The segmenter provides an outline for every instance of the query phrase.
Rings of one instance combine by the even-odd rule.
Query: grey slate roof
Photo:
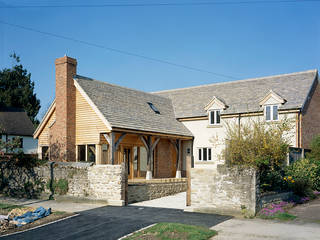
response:
[[[0,132],[10,135],[25,136],[32,136],[34,131],[34,127],[31,121],[24,110],[19,108],[7,108],[1,107],[0,110]]]
[[[176,120],[171,100],[157,95],[148,93],[98,81],[88,78],[80,76],[74,76],[75,80],[85,92],[112,126],[112,127],[160,133],[187,136],[192,136],[192,133],[180,122]],[[147,103],[150,102],[160,111],[160,114],[156,114]]]
[[[206,116],[205,107],[210,101],[215,96],[220,99],[229,106],[222,114],[230,114],[262,111],[262,109],[259,105],[259,103],[268,93],[271,90],[283,97],[287,102],[279,108],[282,109],[296,109],[302,107],[308,95],[310,89],[317,75],[317,70],[309,70],[311,71],[300,72],[253,79],[212,84],[186,88],[156,92],[153,94],[171,99],[173,104],[174,110],[177,118],[181,118]]]

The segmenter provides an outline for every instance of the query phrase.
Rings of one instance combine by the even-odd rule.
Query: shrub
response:
[[[284,136],[286,131],[290,129],[288,121],[284,121],[270,124],[265,122],[255,121],[250,121],[241,125],[235,124],[227,125],[227,146],[223,154],[228,165],[241,165],[254,167],[260,170],[270,169],[272,170],[280,168],[284,165],[288,151],[288,142]]]
[[[283,191],[288,190],[288,185],[286,181],[284,179],[284,173],[280,168],[279,170],[267,171],[262,172],[260,175],[260,189],[262,193],[265,192],[270,192],[274,191],[279,192]]]
[[[283,180],[283,174],[282,170],[286,162],[288,150],[288,142],[285,135],[290,128],[290,123],[287,119],[276,123],[270,123],[258,121],[251,121],[253,120],[243,123],[239,126],[238,124],[231,124],[227,125],[227,146],[223,154],[227,165],[237,165],[253,167],[259,171],[260,177],[260,186],[262,192],[271,191],[282,191],[286,189],[286,185]]]
[[[54,180],[52,184],[52,186],[54,190],[54,192],[59,194],[60,195],[65,195],[68,191],[69,190],[68,185],[68,181],[65,179],[59,179],[58,181]],[[48,189],[50,189],[50,182],[51,181],[47,182],[46,187]]]
[[[320,162],[320,135],[318,135],[312,139],[310,146],[311,152],[307,154],[307,157],[313,160]]]
[[[317,173],[318,169],[317,165],[313,163],[313,161],[309,159],[302,159],[298,161],[287,167],[286,172],[286,173],[290,178],[291,176],[293,181],[289,182],[289,186],[292,191],[299,196],[312,196],[312,190],[317,183],[320,182],[320,177]]]

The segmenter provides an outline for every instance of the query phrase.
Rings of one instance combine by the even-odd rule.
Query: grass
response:
[[[9,211],[8,212],[12,210],[13,209],[17,208],[21,208],[25,207],[21,205],[16,205],[4,203],[0,203],[0,209],[5,211]]]
[[[290,214],[286,212],[282,212],[284,213],[276,213],[275,215],[271,216],[257,216],[263,219],[277,219],[282,221],[286,221],[293,220],[297,218],[297,216]]]
[[[283,213],[279,213],[274,216],[275,219],[278,219],[284,221],[293,220],[297,218],[297,216],[289,214],[290,213],[285,212]]]
[[[177,223],[158,223],[158,224],[138,232],[137,232],[132,235],[124,239],[127,240],[141,240],[145,239],[152,240],[173,240],[177,239],[196,240],[206,240],[216,235],[217,233],[216,231],[206,228],[197,226],[181,224]]]

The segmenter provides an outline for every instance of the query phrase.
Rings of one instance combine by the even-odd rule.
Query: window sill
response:
[[[207,125],[207,128],[221,128],[224,126],[221,124],[214,124],[210,125]]]
[[[199,160],[194,163],[196,164],[214,164],[216,163],[212,160],[206,161],[199,161]]]

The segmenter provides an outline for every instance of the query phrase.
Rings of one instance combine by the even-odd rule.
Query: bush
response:
[[[271,192],[275,191],[276,192],[280,192],[288,190],[288,185],[286,181],[284,181],[284,171],[279,169],[280,170],[266,171],[262,172],[260,175],[260,189],[262,193],[265,192]]]
[[[288,151],[288,143],[284,136],[286,131],[290,129],[288,121],[284,121],[277,123],[269,123],[257,121],[249,121],[248,123],[239,125],[233,124],[227,126],[227,146],[223,154],[228,165],[238,165],[254,167],[262,171],[271,169],[274,170],[283,167],[285,162]]]
[[[313,191],[311,190],[314,188],[315,184],[319,182],[320,181],[320,177],[317,173],[318,169],[317,165],[313,163],[313,161],[309,159],[302,159],[298,161],[297,161],[293,164],[287,167],[286,172],[286,173],[288,177],[285,179],[292,178],[289,182],[288,180],[289,187],[293,192],[299,196],[311,196]]]
[[[307,154],[307,156],[308,158],[318,162],[320,162],[320,135],[318,135],[312,139],[310,146],[311,152]]]
[[[58,181],[54,180],[52,186],[54,190],[54,192],[59,194],[60,195],[65,195],[68,191],[69,190],[68,181],[67,179],[59,179]],[[50,182],[51,181],[47,182],[46,187],[48,189],[50,189]]]

